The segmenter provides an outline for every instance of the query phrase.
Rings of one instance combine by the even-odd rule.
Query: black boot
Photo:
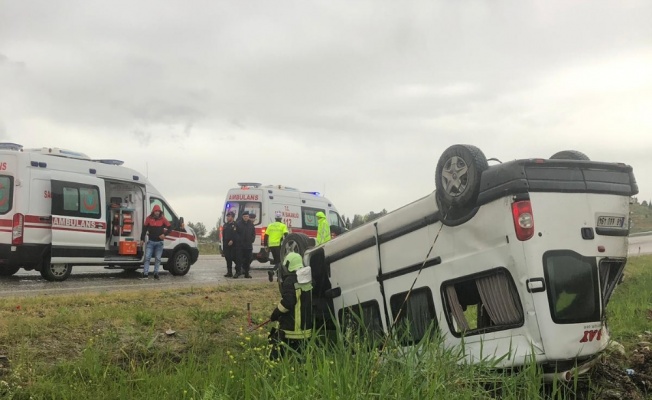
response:
[[[224,276],[224,277],[229,278],[229,277],[233,277],[233,275],[231,271],[228,271]]]
[[[239,278],[241,274],[240,273],[236,271],[237,272],[233,275],[233,279],[235,279]]]
[[[274,278],[274,274],[275,274],[274,270],[269,270],[267,271],[268,273],[268,278],[269,282],[273,282]]]

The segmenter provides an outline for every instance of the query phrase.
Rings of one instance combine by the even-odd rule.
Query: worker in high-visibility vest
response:
[[[316,240],[316,245],[320,245],[327,242],[331,239],[330,227],[325,214],[320,211],[315,214],[318,220],[318,228]]]
[[[275,214],[275,222],[269,224],[265,231],[263,242],[265,249],[272,254],[274,267],[268,271],[269,281],[273,281],[274,272],[278,269],[281,259],[280,250],[281,252],[281,244],[283,240],[289,233],[288,228],[282,221],[282,213],[277,211]]]
[[[285,258],[279,272],[282,276],[281,293],[282,298],[270,316],[270,321],[278,321],[278,328],[273,328],[270,334],[270,341],[272,345],[270,359],[276,359],[283,356],[288,347],[300,353],[303,345],[312,335],[313,322],[312,313],[312,277],[310,267],[304,267],[302,257],[294,252],[290,252]]]

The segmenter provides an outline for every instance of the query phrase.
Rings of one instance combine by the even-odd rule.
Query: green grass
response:
[[[221,254],[219,250],[219,244],[216,242],[199,242],[198,246],[200,255],[212,255]]]
[[[368,350],[372,345],[339,337],[325,345],[313,339],[302,358],[290,357],[280,362],[268,361],[267,328],[248,333],[246,303],[252,303],[252,319],[258,322],[265,320],[278,300],[277,285],[265,284],[235,285],[160,291],[86,294],[21,298],[0,298],[0,354],[9,356],[10,366],[0,365],[0,398],[13,399],[412,399],[523,399],[528,398],[571,399],[593,398],[598,383],[593,382],[580,391],[576,385],[543,385],[541,373],[535,365],[527,365],[518,373],[495,373],[490,363],[469,366],[457,363],[461,356],[458,349],[444,349],[437,336],[405,351],[391,339],[382,353]],[[652,256],[630,258],[624,283],[616,289],[609,307],[609,323],[613,338],[628,346],[633,346],[641,332],[650,328]]]
[[[610,329],[613,338],[629,348],[639,341],[639,337],[643,332],[652,330],[652,256],[642,256],[638,257],[630,257],[625,268],[625,277],[623,283],[617,287],[607,308],[607,316]]]

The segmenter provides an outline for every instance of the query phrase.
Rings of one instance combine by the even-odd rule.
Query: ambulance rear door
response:
[[[78,174],[57,172],[52,175],[51,185],[52,207],[52,242],[51,263],[99,263],[104,262],[105,246],[107,236],[106,205],[102,203],[105,198],[105,184],[102,179],[95,177]]]

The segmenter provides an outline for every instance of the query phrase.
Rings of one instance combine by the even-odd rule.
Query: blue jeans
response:
[[[144,264],[144,269],[143,274],[147,275],[149,271],[150,261],[153,254],[155,258],[154,274],[158,274],[159,269],[164,246],[164,241],[153,241],[151,240],[146,243],[145,257]]]

